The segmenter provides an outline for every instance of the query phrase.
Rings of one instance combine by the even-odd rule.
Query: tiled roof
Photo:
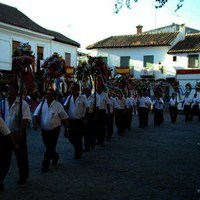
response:
[[[40,33],[52,36],[54,36],[54,38],[53,40],[68,44],[75,46],[80,47],[80,44],[73,40],[57,32],[46,29],[34,22],[28,17],[17,9],[18,8],[13,7],[0,3],[0,22],[7,24],[8,24],[26,29]]]
[[[200,31],[199,33],[187,34],[185,38],[185,40],[179,42],[168,51],[169,54],[180,53],[198,52],[200,52]]]
[[[107,48],[118,48],[137,47],[144,47],[163,46],[170,46],[171,44],[178,34],[178,32],[169,32],[165,33],[154,33],[150,34],[146,33],[144,34],[128,35],[116,36],[112,36],[91,45],[87,46],[87,49]]]

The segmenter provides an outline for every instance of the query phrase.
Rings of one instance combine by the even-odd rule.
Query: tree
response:
[[[119,14],[120,8],[121,10],[125,2],[126,7],[129,9],[131,9],[131,0],[116,0],[115,7],[115,11],[113,12],[117,14],[118,12]],[[167,0],[155,0],[156,4],[155,7],[156,9],[161,8],[169,1]],[[177,1],[175,12],[183,6],[183,4],[184,0],[178,0],[178,3]],[[134,2],[138,2],[140,0],[133,0]]]

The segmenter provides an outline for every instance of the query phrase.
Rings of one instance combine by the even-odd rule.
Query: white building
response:
[[[183,23],[183,25],[172,24],[172,25],[156,29],[142,33],[142,26],[137,26],[137,34],[132,35],[128,35],[112,36],[103,40],[97,42],[86,47],[90,52],[91,56],[102,57],[105,63],[113,69],[113,74],[115,74],[116,67],[129,67],[131,73],[135,79],[140,79],[147,78],[151,80],[167,79],[169,82],[175,78],[176,74],[176,70],[182,68],[200,68],[199,62],[200,48],[200,31],[186,27]]]
[[[34,22],[16,8],[0,3],[0,53],[0,69],[4,74],[8,74],[12,73],[13,68],[12,63],[12,55],[14,50],[22,43],[29,43],[31,49],[35,55],[37,65],[36,72],[40,70],[40,61],[45,59],[50,56],[55,52],[56,52],[65,59],[67,65],[72,66],[77,66],[77,50],[80,46],[79,42],[74,41],[67,37],[57,32],[45,29]]]

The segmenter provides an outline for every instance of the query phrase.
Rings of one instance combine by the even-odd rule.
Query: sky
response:
[[[32,20],[41,26],[48,29],[59,32],[81,44],[79,51],[86,52],[85,47],[108,37],[118,35],[123,35],[136,34],[136,25],[143,25],[143,31],[146,31],[169,25],[173,23],[182,24],[184,23],[187,27],[194,28],[200,30],[200,14],[199,10],[200,6],[200,0],[184,0],[183,7],[176,12],[175,11],[178,0],[169,0],[163,8],[159,9],[155,9],[155,0],[140,0],[136,3],[132,0],[131,9],[126,8],[125,1],[123,7],[118,14],[114,13],[115,0],[58,0],[54,1],[48,0],[0,0],[0,2],[11,6],[15,7],[26,15]]]

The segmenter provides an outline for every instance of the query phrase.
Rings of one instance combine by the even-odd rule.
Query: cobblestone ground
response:
[[[0,200],[41,200],[52,200],[56,199],[77,200],[199,200],[200,184],[200,123],[195,118],[194,121],[185,123],[182,115],[178,115],[178,120],[176,124],[172,124],[169,118],[169,114],[165,112],[165,119],[164,124],[160,127],[154,128],[152,122],[154,114],[150,114],[149,127],[144,129],[139,129],[137,116],[133,116],[132,131],[126,131],[125,136],[118,136],[115,130],[112,140],[101,147],[97,146],[92,152],[84,153],[83,157],[79,160],[73,160],[73,149],[70,143],[64,138],[62,133],[59,138],[57,149],[61,157],[57,166],[52,167],[48,173],[41,173],[40,170],[43,157],[44,148],[40,133],[29,129],[28,140],[30,168],[30,177],[27,185],[17,185],[18,174],[15,157],[13,156],[11,168],[5,182],[5,190],[0,195]]]

